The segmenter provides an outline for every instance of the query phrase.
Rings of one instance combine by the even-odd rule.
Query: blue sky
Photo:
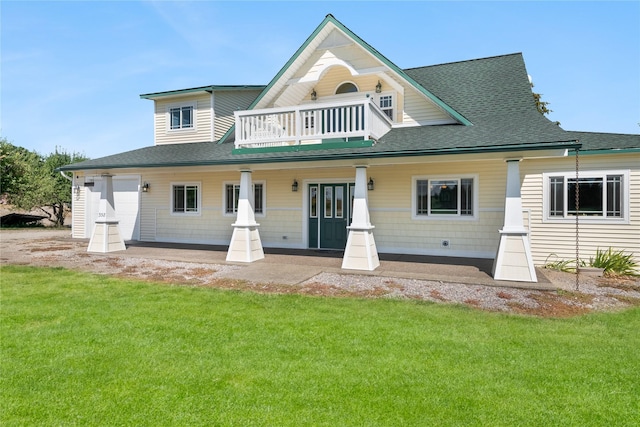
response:
[[[176,2],[91,1],[45,2],[0,1],[1,51],[0,135],[17,145],[48,155],[57,148],[95,158],[153,145],[153,101],[140,99],[139,94],[217,84],[267,84],[329,12],[402,69],[521,52],[536,88],[553,111],[549,119],[560,121],[564,129],[621,133],[640,133],[640,1],[576,2],[438,2],[434,1],[356,2],[222,2],[210,1]]]

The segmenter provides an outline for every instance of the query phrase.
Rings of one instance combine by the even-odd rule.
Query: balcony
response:
[[[363,100],[308,104],[290,107],[240,111],[235,112],[235,148],[260,148],[293,146],[307,144],[319,144],[324,141],[373,140],[379,139],[391,129],[392,122],[386,114],[368,97]]]

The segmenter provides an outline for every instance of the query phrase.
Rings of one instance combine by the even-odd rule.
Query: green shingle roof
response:
[[[231,141],[221,144],[211,141],[196,143],[163,145],[153,146],[62,167],[61,170],[140,168],[147,167],[246,164],[387,157],[506,151],[548,149],[574,146],[577,139],[589,150],[640,148],[640,135],[620,135],[600,133],[570,132],[564,130],[538,112],[535,105],[521,53],[488,58],[403,70],[408,76],[471,121],[472,125],[444,125],[394,128],[371,147],[351,147],[329,150],[318,144],[317,150],[281,152],[260,152],[254,149],[242,154],[233,154],[234,145]]]

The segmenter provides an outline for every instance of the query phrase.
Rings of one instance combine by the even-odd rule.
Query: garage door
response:
[[[140,176],[114,176],[113,180],[114,202],[115,216],[119,223],[119,230],[124,240],[139,240],[139,192]],[[98,212],[103,179],[97,176],[94,180],[95,183],[93,187],[87,187],[90,191],[87,198],[87,219],[88,223],[86,229],[89,234],[85,237],[90,238]]]

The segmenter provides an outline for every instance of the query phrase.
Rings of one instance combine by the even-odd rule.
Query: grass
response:
[[[312,297],[295,295],[268,295],[194,287],[161,285],[55,269],[8,266],[1,269],[1,336],[0,423],[4,426],[41,425],[137,425],[278,426],[557,425],[634,425],[639,411],[640,309],[563,319],[546,319],[491,313],[461,307],[412,301]]]

